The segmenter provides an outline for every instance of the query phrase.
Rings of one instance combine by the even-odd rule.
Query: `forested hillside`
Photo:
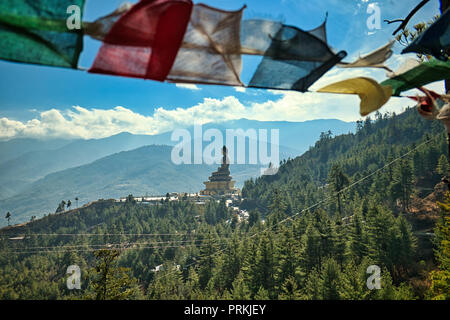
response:
[[[432,245],[430,237],[419,238],[416,232],[422,226],[413,219],[426,213],[412,213],[414,201],[429,195],[447,168],[445,133],[438,123],[425,122],[411,109],[400,115],[378,116],[358,124],[357,133],[334,137],[328,132],[303,156],[284,162],[277,174],[245,182],[243,207],[249,209],[249,219],[242,219],[226,207],[225,201],[196,204],[187,200],[164,202],[151,206],[128,202],[101,201],[87,207],[45,217],[22,226],[5,228],[0,231],[0,299],[404,299],[441,298],[448,258],[444,241],[448,220],[436,218],[421,220],[429,229],[437,219],[435,245],[437,261],[428,249]],[[81,268],[82,280],[80,290],[68,290],[66,286],[66,267],[76,264]],[[368,266],[380,267],[380,289],[367,287]],[[448,201],[441,211],[448,212]]]
[[[354,214],[355,208],[371,199],[393,209],[398,199],[406,211],[409,204],[409,196],[415,193],[421,196],[430,193],[446,172],[447,164],[446,156],[447,148],[445,130],[439,122],[426,121],[419,116],[415,109],[409,109],[400,115],[376,114],[375,119],[366,118],[364,122],[358,121],[356,134],[346,134],[333,137],[331,132],[322,134],[320,140],[302,156],[286,161],[277,174],[247,181],[243,189],[243,196],[248,199],[246,205],[251,208],[256,206],[265,213],[275,191],[279,192],[287,203],[287,214],[298,212],[328,197],[334,192],[350,186],[364,178],[361,182],[345,191],[336,201],[327,201],[325,205],[329,213],[333,214],[337,211],[343,216]],[[385,170],[372,173],[386,166]],[[340,203],[340,211],[338,207],[338,199]]]

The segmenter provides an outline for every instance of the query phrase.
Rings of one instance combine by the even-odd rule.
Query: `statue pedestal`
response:
[[[213,172],[208,181],[204,182],[206,188],[199,193],[202,195],[208,195],[212,196],[217,195],[229,195],[237,193],[238,191],[235,187],[235,181],[232,181],[232,177],[230,175],[229,165],[227,159],[227,150],[225,146],[223,148],[223,154],[222,163],[216,172]]]
[[[235,185],[235,181],[207,181],[203,183],[206,185],[206,189],[201,191],[200,194],[205,195],[218,195],[229,194],[233,194],[236,190],[234,186]]]

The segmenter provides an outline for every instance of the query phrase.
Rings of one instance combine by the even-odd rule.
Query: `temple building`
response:
[[[227,154],[227,150],[226,146],[223,146],[222,153],[223,154],[221,167],[219,167],[217,171],[212,173],[212,176],[209,177],[209,181],[204,182],[206,188],[199,193],[202,195],[207,195],[211,196],[220,195],[228,195],[239,194],[240,190],[234,187],[235,183],[230,175],[229,164],[229,160]]]

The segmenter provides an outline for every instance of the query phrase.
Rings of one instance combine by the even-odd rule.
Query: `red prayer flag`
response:
[[[422,91],[427,93],[430,95],[424,96],[406,96],[409,98],[418,102],[423,110],[427,111],[431,111],[433,103],[432,99],[430,98],[436,99],[434,100],[441,98],[441,95],[431,90],[428,90],[422,87]]]
[[[115,23],[106,37],[89,72],[141,78],[161,81],[165,80],[172,67],[186,31],[191,14],[193,5],[192,0],[141,0],[127,12]]]

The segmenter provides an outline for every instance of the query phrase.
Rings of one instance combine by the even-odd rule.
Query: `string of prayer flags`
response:
[[[421,54],[430,55],[434,56],[434,57],[443,61],[447,61],[449,58],[448,52],[447,52],[450,48],[450,9],[447,9],[439,19],[437,20],[422,33],[407,47],[403,49],[402,54],[405,53],[413,52]]]
[[[379,85],[374,79],[363,77],[358,77],[337,82],[326,86],[316,91],[319,92],[331,93],[350,94],[356,94],[361,98],[360,107],[360,115],[365,116],[372,112],[377,110],[383,106],[390,98],[392,94],[392,89],[388,86]]]
[[[392,55],[393,51],[391,50],[394,43],[393,39],[385,45],[364,56],[360,57],[355,61],[351,63],[342,62],[337,65],[340,67],[345,68],[366,67],[379,68],[383,68],[388,71],[392,71],[388,67],[384,65],[384,62],[388,60]]]
[[[263,58],[247,87],[306,91],[318,79],[346,56],[346,51],[334,52],[327,45],[326,25],[327,17],[318,28],[307,31],[277,22],[262,20],[241,21],[244,8],[234,11],[225,11],[202,4],[193,5],[192,0],[141,0],[135,4],[126,3],[110,14],[91,22],[85,22],[82,29],[71,31],[67,26],[67,6],[76,5],[82,8],[85,0],[3,0],[0,5],[0,59],[76,68],[82,47],[82,35],[87,35],[103,42],[89,71],[93,73],[184,83],[214,84],[236,86],[246,86],[240,79],[242,67],[242,54],[262,55]]]
[[[150,79],[164,82],[172,67],[181,44],[189,21],[193,5],[191,0],[141,0],[118,19],[106,36],[94,62],[89,72]]]
[[[245,6],[239,10],[235,11],[226,11],[213,8],[203,4],[197,4],[194,7],[187,30],[173,66],[167,78],[169,81],[176,82],[208,84],[216,84],[236,86],[243,86],[240,77],[242,66],[241,55],[240,32],[240,25],[243,11]]]
[[[394,96],[399,96],[401,92],[416,88],[419,88],[430,83],[450,78],[450,60],[445,62],[435,59],[431,59],[430,61],[424,62],[417,66],[403,73],[381,82],[381,85],[391,86]]]
[[[77,68],[79,57],[83,47],[83,34],[81,30],[69,30],[67,26],[67,8],[73,5],[75,5],[82,9],[80,15],[84,6],[84,0],[2,0],[0,3],[0,59],[18,62],[72,68]]]
[[[242,14],[245,7],[235,11],[225,11],[202,4],[194,5],[191,11],[188,24],[174,23],[178,40],[183,32],[181,44],[177,46],[171,38],[170,56],[163,65],[155,65],[155,61],[160,63],[161,59],[153,59],[158,50],[158,43],[144,39],[137,26],[147,26],[141,29],[150,30],[163,39],[167,32],[156,23],[151,25],[145,19],[165,21],[167,14],[158,8],[164,3],[167,7],[182,2],[192,4],[190,0],[144,0],[130,8],[121,8],[109,15],[86,25],[86,33],[97,39],[103,39],[103,44],[92,67],[89,71],[95,73],[101,73],[181,83],[214,84],[236,86],[245,86],[240,79],[242,67],[241,54],[263,55],[264,57],[248,86],[258,88],[267,88],[296,90],[304,92],[313,83],[345,56],[345,52],[333,53],[326,43],[326,20],[318,27],[308,32],[276,22],[263,20],[250,20],[242,22]],[[147,15],[138,16],[144,9],[148,11]],[[133,43],[133,37],[142,37]],[[293,39],[282,39],[287,35]],[[134,27],[135,34],[130,33]],[[165,45],[169,46],[168,40]]]

